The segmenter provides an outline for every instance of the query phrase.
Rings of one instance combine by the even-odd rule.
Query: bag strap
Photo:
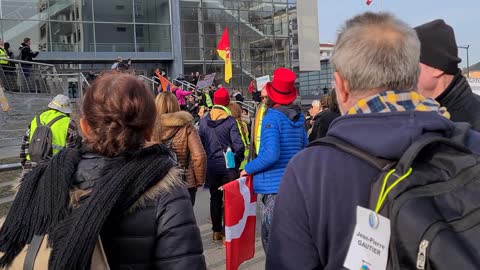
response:
[[[225,145],[221,143],[221,141],[219,139],[217,133],[216,135],[216,131],[215,128],[212,132],[214,135],[217,141],[220,145],[222,149],[223,152],[225,152],[226,148],[225,150]],[[235,124],[236,126],[236,123]],[[227,147],[228,149],[228,146]]]
[[[27,252],[24,263],[23,270],[33,270],[34,268],[35,261],[39,250],[43,241],[44,237],[39,235],[34,235],[27,250]]]
[[[416,141],[408,148],[400,159],[396,167],[396,170],[400,175],[405,174],[419,154],[423,150],[427,147],[434,144],[441,144],[449,147],[458,151],[466,153],[471,154],[470,150],[464,146],[456,142],[451,139],[449,139],[442,137],[426,137]]]
[[[60,115],[56,117],[50,121],[50,122],[45,125],[49,127],[50,127],[56,122],[61,119],[66,117],[66,115]]]
[[[321,138],[314,141],[309,144],[308,147],[318,146],[321,145],[330,146],[338,149],[344,152],[352,155],[368,163],[374,167],[381,171],[386,171],[395,165],[397,162],[377,157],[342,140],[338,138],[331,136],[326,136],[328,137]]]

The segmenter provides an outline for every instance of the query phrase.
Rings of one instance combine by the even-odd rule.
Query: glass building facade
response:
[[[2,39],[17,47],[22,42],[24,37],[30,37],[32,41],[32,47],[45,53],[43,58],[48,60],[54,57],[56,53],[64,53],[66,60],[80,56],[91,59],[101,59],[106,55],[101,52],[115,53],[130,52],[141,57],[143,52],[163,52],[172,53],[170,6],[169,0],[30,0],[0,0],[0,30]]]
[[[298,65],[298,56],[296,32],[297,21],[296,0],[239,1],[235,0],[202,0],[194,1],[180,1],[180,8],[181,12],[184,65],[185,73],[198,71],[205,74],[216,72],[218,81],[223,81],[223,63],[217,55],[216,50],[217,44],[223,32],[224,28],[228,28],[229,32],[233,69],[233,77],[230,85],[235,87],[242,86],[246,88],[251,81],[255,77],[271,74],[276,67],[285,67],[295,69]]]
[[[11,44],[14,53],[18,55],[18,47],[25,37],[32,38],[32,49],[41,51],[38,61],[55,63],[64,69],[72,68],[84,71],[108,68],[117,56],[132,59],[136,70],[141,73],[150,75],[155,67],[165,67],[170,77],[197,71],[204,74],[217,72],[217,82],[223,82],[224,65],[217,55],[216,48],[225,27],[229,29],[230,41],[233,64],[233,78],[229,87],[242,87],[246,89],[251,80],[256,76],[271,74],[276,67],[287,67],[298,71],[298,49],[296,0],[272,0],[256,1],[234,0],[45,0],[0,0],[0,37]]]
[[[329,59],[321,59],[321,71],[302,72],[299,76],[300,94],[304,97],[321,97],[325,92],[329,93],[332,88],[333,75],[334,71]]]

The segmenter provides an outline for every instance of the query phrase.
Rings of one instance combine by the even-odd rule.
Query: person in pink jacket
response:
[[[178,102],[180,106],[181,110],[186,110],[186,102],[185,98],[193,93],[191,92],[193,91],[184,91],[184,90],[180,88],[177,88],[173,89],[173,92],[177,98]]]

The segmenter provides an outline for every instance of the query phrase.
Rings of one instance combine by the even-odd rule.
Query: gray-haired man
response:
[[[420,43],[415,31],[403,22],[388,14],[365,13],[348,20],[339,35],[331,61],[336,71],[334,75],[338,103],[343,116],[334,120],[326,136],[342,140],[377,157],[390,160],[398,160],[413,142],[427,136],[450,137],[455,128],[453,122],[447,119],[450,114],[435,101],[424,97],[415,92],[419,71]],[[316,146],[307,148],[295,156],[290,162],[286,170],[277,196],[265,269],[342,269],[345,261],[356,223],[357,206],[368,207],[371,184],[376,180],[379,170],[362,160],[333,147],[325,146]]]

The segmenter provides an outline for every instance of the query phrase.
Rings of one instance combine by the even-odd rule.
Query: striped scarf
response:
[[[348,114],[382,113],[392,112],[411,111],[436,112],[448,119],[450,119],[450,115],[445,107],[441,107],[439,103],[432,99],[427,98],[413,91],[406,91],[395,90],[391,91],[386,91],[370,97],[368,98],[362,99],[355,104],[347,113]]]

